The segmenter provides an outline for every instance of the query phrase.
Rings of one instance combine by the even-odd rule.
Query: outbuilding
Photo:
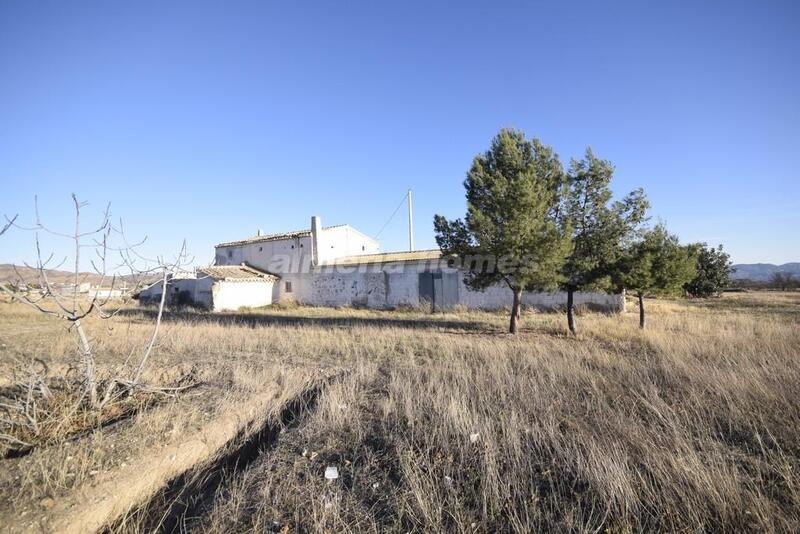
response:
[[[215,311],[236,310],[242,307],[258,307],[272,304],[274,287],[279,278],[274,275],[242,263],[241,265],[211,266],[197,269],[197,280],[195,286],[194,302]]]
[[[167,283],[166,303],[170,305],[191,305],[206,308],[213,311],[237,310],[243,307],[258,307],[273,304],[273,294],[278,277],[243,263],[242,265],[223,265],[198,268],[195,273],[182,273],[170,277]],[[144,304],[155,304],[161,301],[163,281],[157,281],[139,293],[139,301]]]

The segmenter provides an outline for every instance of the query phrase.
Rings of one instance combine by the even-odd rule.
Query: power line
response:
[[[385,229],[403,205],[408,197],[408,193],[406,193],[401,200],[397,207],[389,218],[384,224],[379,231],[375,236],[376,240]]]

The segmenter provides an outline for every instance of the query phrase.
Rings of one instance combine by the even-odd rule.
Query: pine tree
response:
[[[509,333],[517,333],[523,291],[553,289],[561,282],[561,267],[570,245],[568,230],[564,225],[560,213],[565,187],[565,176],[558,157],[551,147],[544,145],[536,138],[527,141],[523,132],[504,128],[493,140],[489,151],[475,157],[464,184],[467,202],[466,218],[449,221],[440,215],[433,217],[437,243],[445,254],[457,257],[464,272],[464,283],[473,290],[481,290],[498,283],[506,283],[513,293]]]
[[[589,147],[586,152],[583,160],[572,162],[568,178],[569,190],[563,216],[571,222],[573,246],[563,268],[564,281],[562,287],[567,293],[567,320],[570,333],[577,334],[577,326],[574,313],[574,293],[579,290],[611,290],[610,275],[626,242],[633,237],[644,220],[649,205],[641,189],[633,191],[621,201],[611,203],[612,194],[610,184],[615,169],[610,162],[596,157]]]
[[[665,296],[679,294],[685,284],[695,276],[697,260],[692,246],[681,246],[677,236],[670,234],[662,224],[645,232],[641,239],[627,248],[624,255],[620,259],[615,277],[620,285],[636,294],[639,304],[640,328],[644,329],[646,321],[644,298],[652,296]]]
[[[732,263],[728,254],[724,252],[721,243],[717,248],[708,247],[706,243],[696,243],[691,246],[697,258],[696,276],[684,286],[685,291],[695,297],[707,297],[719,295],[730,283],[730,276],[732,269]]]

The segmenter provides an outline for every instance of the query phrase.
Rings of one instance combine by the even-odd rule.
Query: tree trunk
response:
[[[567,290],[567,311],[568,327],[571,334],[577,335],[577,325],[575,320],[574,311],[574,288],[570,287]]]
[[[645,315],[644,297],[642,293],[638,293],[639,311],[639,323],[640,329],[644,329],[646,320]]]
[[[512,288],[513,296],[513,302],[512,306],[510,323],[509,332],[511,334],[516,334],[518,330],[518,324],[520,315],[520,311],[522,290],[518,288]]]
[[[80,320],[77,320],[72,324],[78,334],[81,345],[82,355],[86,384],[86,390],[88,394],[90,403],[93,408],[98,406],[94,356],[88,339],[83,328]]]
[[[169,274],[166,267],[163,272],[162,283],[162,291],[158,311],[156,322],[150,339],[148,345],[136,370],[132,379],[132,382],[135,386],[140,380],[157,337],[164,310],[168,286]]]

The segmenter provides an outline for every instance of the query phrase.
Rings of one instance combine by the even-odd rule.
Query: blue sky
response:
[[[308,227],[311,214],[319,214],[326,225],[346,222],[374,236],[409,188],[414,189],[417,248],[435,247],[431,219],[436,212],[453,218],[464,214],[463,179],[472,159],[501,127],[517,127],[555,147],[565,163],[589,146],[616,165],[615,193],[643,186],[652,202],[652,214],[685,240],[724,244],[736,262],[800,262],[800,180],[796,163],[800,141],[800,12],[797,2],[373,2],[38,2],[6,0],[0,3],[0,211],[32,221],[34,194],[38,194],[43,218],[53,226],[70,228],[70,192],[90,201],[95,217],[108,200],[131,234],[149,237],[147,253],[168,253],[185,237],[199,264],[212,260],[214,243],[253,235],[258,228],[274,232]],[[0,238],[0,263],[33,259],[32,235],[14,232]],[[381,236],[383,251],[406,247],[405,219],[400,212]],[[61,256],[67,245],[47,242]]]

